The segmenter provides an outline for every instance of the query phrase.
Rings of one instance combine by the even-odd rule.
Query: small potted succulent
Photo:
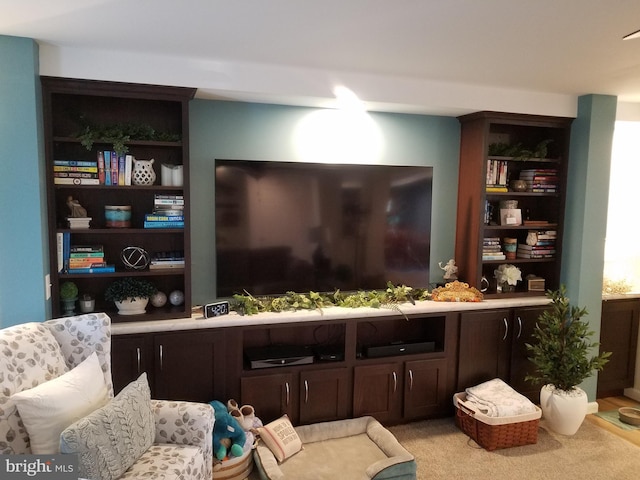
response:
[[[132,277],[124,277],[111,283],[105,291],[105,300],[114,302],[118,308],[119,315],[133,315],[146,313],[146,306],[150,297],[157,293],[157,288],[150,282],[144,279]]]
[[[70,281],[64,281],[60,286],[60,290],[59,295],[62,303],[63,311],[63,316],[71,316],[75,314],[75,303],[78,298],[78,287],[74,282]]]

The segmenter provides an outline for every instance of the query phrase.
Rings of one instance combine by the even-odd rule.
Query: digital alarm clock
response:
[[[205,318],[215,317],[223,315],[229,314],[230,310],[228,301],[219,301],[204,305],[203,309]]]

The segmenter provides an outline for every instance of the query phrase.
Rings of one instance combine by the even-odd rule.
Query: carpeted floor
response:
[[[389,427],[402,444],[417,458],[418,480],[437,479],[510,480],[520,478],[531,480],[548,480],[572,478],[595,480],[636,480],[640,474],[640,448],[586,421],[574,436],[568,437],[549,432],[541,420],[537,444],[487,452],[456,428],[452,417]]]

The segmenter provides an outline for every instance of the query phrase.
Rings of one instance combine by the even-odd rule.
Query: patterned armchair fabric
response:
[[[110,319],[104,312],[50,320],[40,323],[34,322],[13,326],[0,330],[0,454],[10,454],[31,453],[28,434],[23,425],[11,395],[29,389],[59,376],[75,367],[95,351],[98,356],[110,397],[113,397],[110,354],[111,345],[110,328]],[[159,478],[212,479],[212,453],[213,409],[207,404],[189,402],[151,400],[155,423],[155,442],[122,477],[128,479],[153,476]]]

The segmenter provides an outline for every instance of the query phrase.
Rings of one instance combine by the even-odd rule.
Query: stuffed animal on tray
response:
[[[228,455],[236,457],[242,456],[246,438],[245,432],[235,417],[229,413],[226,406],[220,401],[214,400],[209,403],[213,407],[215,420],[213,434],[213,448],[214,454],[218,460],[223,461]]]

